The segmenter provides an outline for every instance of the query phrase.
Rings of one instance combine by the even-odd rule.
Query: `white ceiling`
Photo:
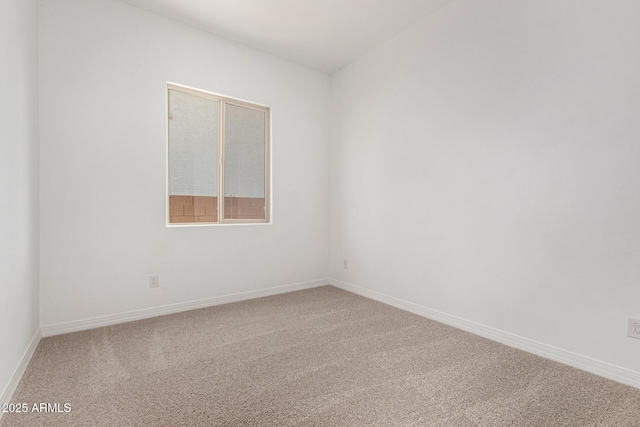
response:
[[[328,73],[332,73],[433,12],[451,0],[122,0],[127,3],[186,23],[236,42],[242,43],[292,61]]]

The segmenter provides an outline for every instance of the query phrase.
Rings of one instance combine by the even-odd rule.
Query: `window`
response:
[[[270,161],[269,157],[270,111],[267,107],[173,84],[167,84],[168,103],[167,130],[168,152],[168,224],[200,224],[267,223],[270,219]]]

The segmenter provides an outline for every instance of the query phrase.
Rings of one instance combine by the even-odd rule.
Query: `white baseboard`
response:
[[[42,336],[46,337],[102,327],[165,315],[224,304],[274,295],[331,284],[329,279],[317,280],[280,286],[216,297],[202,299],[150,308],[74,321],[42,326]]]
[[[331,278],[330,284],[336,287],[404,310],[472,333],[509,346],[570,366],[640,389],[640,373],[585,356],[532,340],[441,312],[377,292]]]
[[[10,403],[14,393],[27,368],[36,349],[42,337],[41,330],[42,329],[38,328],[31,341],[22,358],[9,383],[0,395],[0,408],[5,404]],[[0,420],[4,412],[0,411]]]

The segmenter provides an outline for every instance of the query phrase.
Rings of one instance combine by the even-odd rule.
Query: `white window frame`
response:
[[[166,87],[166,201],[166,227],[235,225],[252,224],[271,224],[271,112],[269,106],[224,95],[171,82],[167,82]],[[175,223],[170,222],[170,179],[169,146],[170,142],[169,125],[170,110],[169,95],[170,90],[178,91],[205,98],[219,101],[218,116],[218,171],[217,222],[201,222]],[[225,105],[233,105],[265,112],[265,186],[264,191],[265,197],[265,219],[240,219],[224,218],[225,197],[224,192],[224,151],[225,141],[224,129]]]

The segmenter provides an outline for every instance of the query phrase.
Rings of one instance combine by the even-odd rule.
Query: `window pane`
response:
[[[230,104],[225,104],[224,179],[225,202],[224,211],[224,217],[228,219],[265,219],[265,139],[266,113],[262,111]]]
[[[169,218],[169,223],[202,222],[217,222],[218,170],[218,117],[219,101],[169,89]]]

